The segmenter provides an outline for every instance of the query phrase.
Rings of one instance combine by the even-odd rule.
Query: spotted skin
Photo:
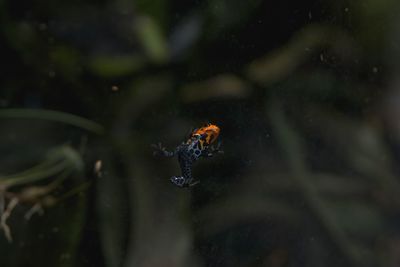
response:
[[[199,183],[199,181],[194,181],[192,174],[192,164],[202,157],[212,157],[216,153],[222,153],[219,143],[215,149],[211,144],[216,141],[220,131],[219,127],[213,124],[209,124],[198,129],[194,130],[188,140],[180,145],[172,152],[167,151],[160,143],[152,146],[156,149],[154,154],[169,157],[177,156],[181,171],[181,176],[174,176],[170,178],[170,181],[178,187],[190,187]]]

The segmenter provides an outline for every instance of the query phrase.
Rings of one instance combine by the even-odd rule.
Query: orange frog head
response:
[[[209,123],[209,124],[193,131],[192,136],[193,137],[200,137],[200,141],[202,146],[208,146],[216,140],[219,135],[220,131],[220,128],[217,126],[213,124]]]

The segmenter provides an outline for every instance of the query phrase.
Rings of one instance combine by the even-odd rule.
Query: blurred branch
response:
[[[18,198],[15,198],[11,199],[7,206],[5,210],[2,214],[0,220],[0,226],[3,230],[6,237],[9,242],[12,242],[12,237],[10,228],[7,224],[7,220],[10,216],[13,209],[15,208],[19,201]]]
[[[5,190],[11,187],[30,183],[44,179],[53,176],[58,173],[75,169],[82,170],[82,160],[75,150],[69,147],[61,147],[50,152],[47,159],[43,162],[34,167],[16,174],[11,175],[7,176],[0,176],[0,188]]]
[[[37,109],[0,109],[0,118],[10,118],[29,119],[33,119],[46,120],[68,124],[97,134],[104,134],[104,128],[99,124],[79,116],[68,113],[53,110]]]
[[[311,25],[304,28],[297,33],[288,44],[283,46],[277,50],[270,53],[265,56],[250,63],[246,70],[246,74],[250,80],[263,85],[268,85],[283,80],[291,74],[315,52],[317,48],[329,46],[333,48],[343,57],[354,57],[354,49],[352,49],[352,44],[348,36],[343,32],[338,29],[321,25]]]
[[[362,262],[366,263],[366,259],[362,259],[358,248],[354,246],[336,221],[334,214],[330,210],[320,196],[316,187],[309,177],[310,177],[304,159],[303,149],[300,141],[294,130],[290,128],[285,118],[281,107],[275,103],[270,110],[270,116],[275,132],[277,140],[291,169],[293,179],[301,191],[309,207],[313,212],[334,243],[344,256],[346,256],[347,260],[355,266],[362,266]]]
[[[54,175],[64,170],[68,167],[68,160],[64,160],[59,163],[54,164],[53,166],[40,169],[35,168],[36,170],[32,172],[29,173],[25,172],[23,172],[27,174],[15,174],[10,176],[0,177],[0,188],[7,188],[20,185],[34,182]]]
[[[319,193],[331,199],[339,199],[354,198],[355,196],[364,197],[369,197],[371,192],[370,187],[363,181],[358,180],[354,177],[350,176],[336,175],[331,173],[319,172],[315,172],[308,175],[313,178],[313,182]],[[249,183],[252,189],[252,190],[259,189],[267,190],[267,192],[277,192],[297,195],[299,193],[297,189],[290,180],[287,179],[288,173],[277,173],[275,174],[270,174],[268,178],[268,183],[264,185],[257,181],[257,183]]]
[[[251,92],[250,86],[243,80],[236,76],[232,74],[226,73],[228,74],[220,74],[209,79],[205,81],[197,82],[186,84],[182,89],[182,96],[183,100],[188,102],[203,101],[207,100],[211,98],[244,98],[249,96]]]
[[[397,164],[389,147],[385,141],[384,134],[380,128],[373,125],[369,122],[361,122],[338,113],[327,112],[320,108],[316,109],[310,107],[305,116],[313,118],[312,122],[307,125],[316,131],[320,133],[320,137],[327,143],[334,143],[337,151],[348,163],[358,173],[364,176],[363,182],[368,181],[367,185],[370,192],[374,192],[381,191],[381,195],[386,198],[389,205],[393,205],[400,206],[400,201],[399,197],[400,191],[400,183],[395,173],[396,165]]]
[[[10,216],[13,210],[18,203],[27,203],[34,205],[25,215],[25,219],[29,219],[33,214],[42,212],[42,206],[51,206],[56,203],[56,198],[49,195],[51,193],[62,184],[63,181],[74,171],[82,171],[83,167],[83,163],[79,154],[73,149],[66,146],[54,149],[48,154],[46,160],[32,168],[13,175],[0,177],[0,211],[1,221],[0,228],[3,230],[8,241],[12,242],[11,230],[7,224],[7,220]],[[60,200],[82,191],[87,185],[84,184],[61,196]],[[53,180],[49,183],[44,185],[32,185],[32,183],[51,178]],[[8,189],[15,186],[25,186],[17,192],[9,192]],[[7,206],[6,199],[9,199]]]
[[[198,228],[203,232],[199,235],[206,238],[215,234],[231,228],[243,222],[250,221],[258,221],[263,219],[267,220],[276,219],[283,222],[288,222],[291,224],[297,224],[301,216],[301,214],[287,205],[279,201],[265,197],[245,195],[239,197],[235,195],[218,202],[214,203],[199,211],[196,215],[198,219]],[[224,217],[219,215],[224,214]]]
[[[81,193],[86,190],[90,187],[91,183],[90,181],[87,181],[73,188],[69,191],[65,193],[59,197],[57,199],[58,202],[65,200],[71,197]]]
[[[142,82],[132,90],[132,95],[125,98],[125,103],[120,107],[120,111],[114,123],[112,140],[116,148],[122,157],[121,162],[125,165],[126,173],[129,178],[126,190],[129,195],[130,231],[128,238],[128,245],[123,265],[128,266],[194,266],[191,248],[192,236],[186,218],[182,218],[183,212],[187,212],[189,203],[189,192],[175,187],[169,183],[168,178],[164,173],[161,181],[159,166],[157,160],[148,158],[152,153],[140,153],[149,149],[149,144],[144,144],[140,128],[141,122],[148,113],[155,111],[155,104],[161,101],[165,102],[172,84],[169,76],[154,76]],[[118,234],[111,239],[111,235],[115,232],[114,226],[124,223],[116,221],[124,218],[115,216],[114,220],[104,221],[102,227],[105,231],[103,237],[105,241],[111,241],[111,244],[105,244],[104,249],[111,250],[106,253],[106,257],[116,257],[120,255],[120,251],[116,251],[120,246],[113,247],[109,246],[121,241]],[[110,186],[103,183],[102,194],[111,194],[114,189]],[[120,258],[107,258],[107,262],[120,262]],[[114,195],[112,203],[117,203],[126,200],[122,199],[118,200]],[[122,197],[119,193],[118,198]]]

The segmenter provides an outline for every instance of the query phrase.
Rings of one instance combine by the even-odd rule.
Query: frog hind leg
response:
[[[170,181],[174,184],[179,187],[185,187],[187,183],[187,179],[183,178],[185,177],[179,176],[174,176],[170,178]]]
[[[191,187],[196,185],[201,182],[199,180],[195,181],[192,180],[194,179],[188,179],[182,176],[174,176],[170,178],[170,181],[175,185],[182,188],[185,187]]]

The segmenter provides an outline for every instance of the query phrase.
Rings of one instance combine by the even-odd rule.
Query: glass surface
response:
[[[400,33],[399,2],[395,0],[284,1],[240,0],[177,1],[157,0],[49,1],[3,0],[0,4],[0,124],[0,266],[147,267],[268,267],[371,266],[393,267],[400,265],[400,81],[399,77]]]

